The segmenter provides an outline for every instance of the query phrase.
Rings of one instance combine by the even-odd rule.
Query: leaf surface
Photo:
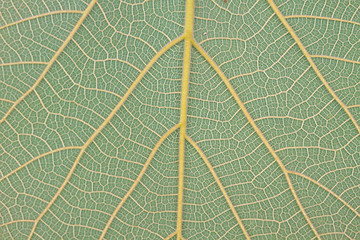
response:
[[[286,239],[360,239],[360,83],[360,4],[359,0],[303,1],[268,0],[254,1],[155,0],[109,1],[105,0],[67,1],[27,0],[23,2],[2,1],[0,8],[0,239]]]

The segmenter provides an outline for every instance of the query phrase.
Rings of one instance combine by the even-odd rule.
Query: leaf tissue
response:
[[[360,239],[360,0],[116,0],[47,1],[39,0],[0,0],[0,239],[165,239],[169,240],[212,239]]]

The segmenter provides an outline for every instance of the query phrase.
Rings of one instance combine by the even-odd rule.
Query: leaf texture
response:
[[[0,239],[329,239],[360,239],[360,2],[356,0],[301,1],[271,0],[228,1],[206,0],[137,0],[111,1],[105,0],[59,1],[0,1]]]

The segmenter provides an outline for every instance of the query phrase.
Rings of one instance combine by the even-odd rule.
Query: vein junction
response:
[[[194,0],[186,0],[186,10],[185,29],[184,34],[185,44],[184,53],[183,74],[181,96],[181,102],[180,125],[179,152],[179,173],[178,196],[177,219],[177,229],[176,227],[177,235],[177,239],[180,240],[181,238],[182,224],[183,200],[184,178],[184,170],[185,148],[186,122],[187,109],[188,99],[188,90],[190,70],[192,39],[193,41],[193,30],[194,8]]]
[[[168,237],[170,238],[176,235],[178,240],[183,239],[182,234],[184,195],[184,173],[185,151],[185,142],[188,141],[198,152],[203,159],[215,179],[228,203],[241,228],[246,239],[250,239],[250,237],[230,200],[230,199],[210,163],[204,154],[192,139],[186,135],[188,95],[190,74],[191,54],[192,46],[196,49],[215,70],[226,85],[242,110],[244,114],[259,136],[282,169],[285,175],[291,190],[303,214],[317,237],[320,238],[309,218],[306,214],[296,194],[288,175],[291,174],[300,175],[299,173],[288,171],[284,166],[247,111],[244,104],[241,101],[225,76],[217,65],[195,40],[193,36],[194,20],[194,0],[186,0],[186,9],[184,34],[180,37],[172,41],[156,54],[146,67],[145,67],[118,104],[111,113],[83,146],[79,147],[73,147],[81,150],[66,179],[52,200],[35,221],[29,237],[30,239],[35,232],[36,226],[44,215],[49,209],[69,181],[70,178],[86,149],[121,107],[143,77],[156,61],[168,50],[173,46],[184,39],[184,52],[182,82],[180,119],[179,123],[162,136],[151,153],[143,169],[134,183],[118,205],[108,221],[100,239],[104,238],[107,231],[116,215],[141,179],[159,147],[168,136],[176,130],[180,129],[179,140],[179,174],[178,195],[176,231]],[[85,12],[84,19],[97,0],[93,0],[91,5]],[[356,215],[356,210],[347,205]],[[21,167],[21,168],[32,162],[32,161]],[[48,68],[50,70],[51,63]],[[325,189],[329,192],[331,190]],[[71,34],[69,41],[72,37]],[[38,82],[43,78],[41,77]]]

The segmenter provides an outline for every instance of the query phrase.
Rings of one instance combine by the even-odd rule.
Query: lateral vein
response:
[[[284,16],[285,19],[298,18],[306,18],[315,19],[328,20],[332,21],[348,23],[360,26],[360,23],[352,21],[342,19],[326,17],[319,16],[303,15],[292,15],[288,16]]]
[[[16,21],[2,26],[1,25],[0,30],[4,29],[8,27],[16,25],[20,23],[35,19],[40,18],[45,16],[49,16],[57,14],[67,13],[71,13],[80,14],[84,13],[83,11],[75,10],[61,10],[57,11],[49,12],[33,16]]]
[[[322,55],[310,55],[311,58],[320,58],[329,59],[341,61],[350,63],[359,64],[360,64],[360,61],[356,61],[342,58],[330,56]]]
[[[35,89],[40,83],[59,56],[63,51],[68,44],[72,39],[75,34],[82,24],[95,4],[97,0],[92,0],[86,9],[83,13],[79,20],[74,27],[66,39],[51,59],[47,64],[45,68],[39,77],[31,88],[17,100],[15,102],[10,108],[0,121],[0,124],[6,120],[6,119],[19,103]]]
[[[57,152],[65,150],[70,150],[81,149],[81,147],[77,146],[71,146],[69,147],[64,147],[53,150],[42,154],[34,158],[22,165],[15,169],[9,173],[3,176],[0,180],[0,182],[7,178],[13,174],[18,171],[35,161],[45,156],[56,153]]]
[[[31,64],[42,65],[47,65],[48,63],[48,62],[32,61],[22,61],[24,62],[20,62],[4,63],[0,64],[0,67],[8,66],[19,65]]]
[[[99,239],[100,240],[102,240],[105,236],[111,224],[116,216],[116,215],[123,205],[128,198],[134,190],[142,178],[146,171],[150,163],[157,151],[160,146],[165,140],[168,136],[180,127],[180,124],[178,124],[172,128],[165,133],[158,141],[154,147],[143,167],[141,171],[138,176],[129,190],[122,199],[120,203],[118,205],[109,219]]]
[[[34,227],[33,228],[28,239],[31,239],[31,237],[34,233],[36,227],[38,223],[44,215],[50,208],[65,187],[69,181],[74,171],[86,149],[101,131],[110,121],[121,107],[135,88],[138,83],[157,60],[160,56],[173,46],[182,40],[183,40],[183,36],[182,36],[170,42],[155,55],[142,71],[126,92],[123,97],[104,121],[86,142],[82,147],[80,152],[78,156],[74,162],[68,174],[63,183],[47,206],[35,221]],[[95,4],[96,0],[91,3]]]
[[[328,91],[336,101],[346,113],[349,117],[353,123],[359,133],[360,133],[360,127],[357,123],[355,119],[350,112],[348,108],[340,99],[332,89],[329,84],[324,78],[321,73],[312,59],[311,55],[309,54],[299,38],[289,24],[284,16],[279,10],[275,4],[273,0],[267,0],[273,10],[287,30],[293,38],[298,45],[302,52],[321,81]]]
[[[222,184],[213,167],[203,152],[194,140],[192,140],[187,134],[185,137],[188,142],[192,145],[199,154],[207,166],[209,170],[213,176],[220,189],[228,204],[231,210],[237,221],[245,236],[247,240],[251,239],[245,228],[240,218],[237,213],[235,208],[231,201],[231,200]]]
[[[301,173],[293,171],[288,170],[288,173],[299,176],[315,184],[323,189],[340,201],[354,213],[355,213],[356,216],[360,218],[360,213],[358,212],[350,205],[338,195],[328,188],[319,182]]]
[[[283,172],[290,189],[303,215],[317,238],[320,239],[319,235],[311,222],[304,209],[301,203],[299,198],[296,193],[289,176],[287,170],[282,162],[265,137],[257,126],[255,122],[250,115],[246,108],[244,104],[240,99],[232,86],[224,74],[214,61],[201,47],[196,41],[193,41],[193,45],[208,62],[214,69],[225,84],[232,95],[243,112],[246,118],[269,151],[276,161]]]
[[[63,44],[58,50],[48,64],[38,79],[32,87],[21,97],[14,104],[0,121],[0,125],[16,106],[19,103],[36,88],[49,70],[58,57],[73,37],[84,21],[95,4],[97,0],[92,0],[75,26]],[[58,190],[52,199],[43,211],[38,217],[35,221],[32,229],[29,235],[28,239],[30,240],[35,232],[36,227],[39,222],[44,215],[49,209],[58,197],[73,173],[78,162],[78,159],[76,159],[71,169],[64,182]],[[80,151],[79,156],[83,154],[84,151],[87,146],[85,142],[85,144]]]

